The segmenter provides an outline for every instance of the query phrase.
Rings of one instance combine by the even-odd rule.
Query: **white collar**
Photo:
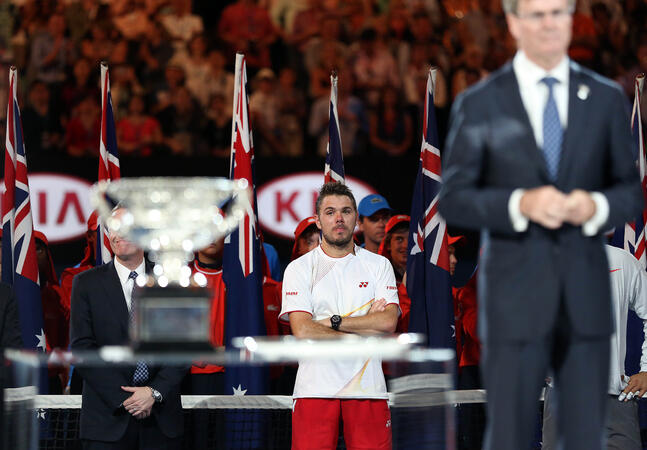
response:
[[[113,259],[116,271],[122,285],[124,285],[128,280],[131,270],[120,263],[116,257]],[[145,262],[143,257],[140,264],[135,270],[138,275],[145,274]]]
[[[562,59],[553,69],[547,71],[529,59],[523,50],[518,50],[513,60],[513,66],[517,80],[521,86],[537,86],[543,78],[550,76],[555,78],[563,85],[568,85],[569,77],[569,58],[565,56]]]

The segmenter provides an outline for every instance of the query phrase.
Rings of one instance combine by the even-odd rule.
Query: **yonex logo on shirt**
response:
[[[387,286],[386,289],[389,290],[397,290],[397,287],[395,286]]]
[[[359,285],[360,288],[366,287],[368,286],[368,282],[360,282]]]
[[[298,292],[296,291],[290,291],[286,292],[286,295],[298,295]]]

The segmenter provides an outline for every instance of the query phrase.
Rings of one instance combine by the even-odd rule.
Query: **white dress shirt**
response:
[[[628,310],[633,310],[643,322],[643,329],[647,337],[647,273],[639,262],[634,256],[624,250],[606,245],[606,251],[609,265],[612,300],[612,307],[615,318],[615,333],[611,336],[610,345],[609,394],[619,395],[626,386],[628,378],[625,374],[626,342],[626,334]],[[643,341],[640,363],[640,372],[647,372],[647,341]]]
[[[132,293],[134,286],[135,280],[129,278],[131,270],[120,263],[115,256],[114,261],[115,268],[121,284],[122,289],[126,302],[127,307],[130,312],[132,300]],[[135,270],[139,276],[145,274],[145,264],[143,258],[141,263]]]
[[[548,86],[542,82],[542,78],[549,77],[559,80],[553,87],[553,95],[556,103],[560,121],[564,130],[566,130],[568,123],[569,81],[570,76],[569,59],[565,57],[552,69],[547,71],[528,59],[524,52],[519,50],[511,63],[519,86],[521,99],[528,116],[538,148],[543,148],[543,116],[549,93]],[[606,221],[609,213],[609,207],[607,199],[603,194],[596,192],[590,193],[597,208],[593,217],[583,224],[582,231],[584,235],[589,236],[595,235]],[[525,190],[521,189],[516,189],[509,198],[508,205],[509,216],[515,231],[522,232],[528,228],[528,218],[523,215],[520,210],[520,202]]]

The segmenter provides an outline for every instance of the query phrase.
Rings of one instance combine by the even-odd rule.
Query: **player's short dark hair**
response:
[[[357,211],[357,207],[356,202],[351,190],[345,185],[339,182],[328,182],[323,185],[320,190],[315,206],[316,210],[316,214],[319,215],[321,203],[325,197],[334,195],[341,196],[347,196],[351,201],[354,210]]]
[[[502,0],[502,6],[505,13],[513,14],[517,14],[518,8],[519,0]],[[568,0],[568,7],[572,12],[575,8],[575,4],[576,0]]]

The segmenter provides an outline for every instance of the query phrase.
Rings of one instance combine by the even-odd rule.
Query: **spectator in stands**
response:
[[[468,87],[485,78],[488,73],[483,67],[484,63],[483,57],[484,57],[483,51],[477,44],[469,44],[463,53],[460,57],[461,62],[454,71],[452,79],[452,97],[454,98]]]
[[[378,194],[370,194],[362,199],[358,205],[359,223],[359,231],[363,233],[364,243],[364,248],[374,253],[377,253],[380,245],[385,236],[385,226],[393,212],[386,199],[382,196]]]
[[[202,153],[202,140],[205,118],[199,106],[186,87],[182,86],[176,89],[173,94],[172,103],[160,112],[156,117],[161,125],[163,136],[163,143],[170,149],[173,154],[179,154],[187,156]]]
[[[341,39],[342,25],[338,15],[328,13],[322,17],[320,28],[320,33],[310,38],[303,47],[303,62],[307,70],[311,71],[316,67],[324,67],[328,73],[333,69],[341,70],[341,66],[338,60],[345,60],[347,56],[347,48]]]
[[[209,71],[206,89],[210,96],[219,95],[228,101],[233,98],[234,86],[234,74],[226,69],[226,59],[222,51],[217,49],[215,49],[210,51],[208,56],[209,66]]]
[[[209,106],[206,113],[208,118],[205,128],[206,137],[208,149],[208,154],[221,157],[226,157],[230,156],[231,150],[232,106],[221,93],[213,93]]]
[[[127,0],[122,2],[115,2],[111,4],[112,8],[112,21],[115,27],[124,38],[130,41],[140,40],[146,33],[150,21],[146,9],[145,0]]]
[[[250,97],[249,106],[254,126],[254,131],[259,133],[255,135],[255,149],[262,155],[281,154],[283,143],[281,142],[279,124],[279,114],[280,100],[276,88],[276,77],[273,71],[268,68],[262,68],[255,77],[255,88]],[[257,135],[260,139],[256,140]]]
[[[67,149],[67,153],[71,156],[79,157],[86,156],[98,156],[99,152],[100,128],[101,124],[100,109],[98,102],[99,99],[93,96],[88,96],[81,101],[74,110],[73,115],[66,127],[65,142]]]
[[[291,31],[285,38],[286,42],[295,47],[301,52],[305,51],[305,46],[308,41],[320,33],[321,26],[325,11],[322,0],[307,0],[305,7],[296,13]]]
[[[43,316],[43,321],[47,350],[67,350],[69,342],[69,330],[70,310],[69,305],[65,302],[63,292],[60,288],[47,238],[43,233],[35,230],[34,235],[39,273],[39,278]],[[49,394],[62,394],[67,382],[67,368],[60,366],[48,368]]]
[[[330,90],[330,79],[331,71],[334,70],[341,73],[347,70],[343,52],[336,42],[328,41],[317,47],[317,52],[321,52],[312,58],[315,58],[316,62],[313,66],[309,68],[309,94],[312,99],[317,99],[321,97],[325,97],[329,98]]]
[[[401,94],[397,88],[389,85],[384,87],[379,95],[379,101],[376,109],[370,116],[370,142],[374,153],[382,154],[392,156],[399,156],[403,155],[408,151],[412,144],[413,138],[413,126],[411,118],[404,110]]]
[[[37,78],[51,85],[58,86],[65,81],[67,67],[71,62],[73,58],[73,47],[70,41],[65,37],[66,29],[65,18],[59,13],[51,15],[48,20],[47,29],[34,36],[31,46],[31,53],[30,62],[28,70],[34,79]]]
[[[363,98],[372,106],[376,106],[379,100],[381,90],[388,85],[395,86],[400,86],[400,79],[395,60],[381,40],[380,41],[374,28],[367,28],[361,33],[359,50],[352,58],[352,65],[356,81],[356,85],[359,90],[363,92]]]
[[[123,155],[134,155],[147,157],[153,155],[155,148],[161,144],[162,140],[162,135],[159,122],[153,117],[146,114],[145,109],[145,105],[143,97],[139,95],[134,95],[129,102],[127,115],[118,121],[116,127],[119,152]]]
[[[170,42],[170,38],[164,27],[155,21],[149,21],[145,33],[145,38],[139,41],[138,56],[138,63],[137,72],[142,83],[147,86],[155,86],[164,82],[164,71],[173,55],[174,51],[173,47]]]
[[[111,67],[110,72],[111,92],[113,111],[116,119],[123,118],[127,113],[131,98],[136,95],[143,95],[144,89],[137,78],[133,65],[129,64],[121,64]]]
[[[192,13],[192,1],[188,0],[171,0],[171,7],[172,12],[162,15],[160,20],[165,29],[173,40],[176,53],[180,53],[186,51],[186,47],[189,41],[196,35],[204,31],[203,21],[201,17]]]
[[[50,106],[50,90],[46,83],[38,80],[31,84],[28,95],[29,103],[27,107],[22,110],[22,118],[23,132],[25,145],[29,155],[48,154],[53,154],[57,152],[61,149],[63,140],[63,129],[61,125],[60,118]]]
[[[294,70],[286,67],[280,71],[276,90],[278,95],[279,103],[278,107],[279,115],[278,127],[279,135],[283,145],[280,148],[280,155],[295,157],[303,155],[303,133],[306,111],[306,100],[301,90],[296,87],[296,74]]]
[[[211,69],[209,60],[207,56],[207,43],[205,37],[201,34],[197,34],[189,41],[189,53],[183,58],[174,58],[175,62],[183,66],[186,76],[186,86],[189,90],[194,98],[200,103],[202,107],[206,107],[210,97],[209,87],[211,78]]]
[[[99,83],[97,82],[98,64],[93,67],[88,59],[84,58],[80,58],[75,61],[73,68],[73,78],[64,85],[61,96],[62,104],[62,112],[67,119],[75,106],[79,104],[82,99],[90,96],[94,96],[100,99],[101,92],[99,88]]]
[[[408,295],[406,289],[406,268],[408,252],[407,251],[410,220],[410,216],[406,215],[393,215],[385,225],[385,236],[378,250],[378,254],[386,257],[391,263],[395,276],[401,314],[398,320],[398,324],[396,328],[396,333],[404,333],[408,331],[411,304],[411,300]]]
[[[158,113],[168,107],[171,106],[172,100],[175,96],[178,89],[185,86],[185,73],[183,67],[170,63],[164,68],[164,81],[153,89],[155,107],[153,109],[153,113]]]
[[[588,67],[592,67],[595,59],[595,55],[598,47],[598,43],[597,34],[594,22],[587,7],[585,12],[584,2],[578,0],[576,3],[576,9],[573,15],[573,28],[572,39],[569,51],[569,57],[579,63]]]
[[[102,61],[109,61],[112,54],[115,43],[112,39],[111,32],[112,30],[109,23],[105,22],[98,22],[91,27],[81,42],[81,53],[83,57],[88,59],[93,64],[98,64]]]
[[[244,53],[246,57],[248,67],[252,70],[271,66],[270,53],[270,45],[277,39],[277,33],[271,21],[266,9],[259,5],[257,0],[237,0],[236,2],[228,6],[223,10],[218,27],[219,37],[228,44],[229,52],[232,54],[237,51]]]

